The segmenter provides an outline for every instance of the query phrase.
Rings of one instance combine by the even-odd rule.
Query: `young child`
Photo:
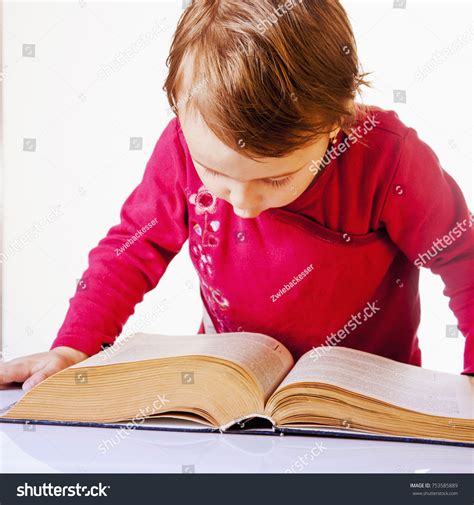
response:
[[[422,365],[416,330],[420,322],[419,269],[426,266],[443,279],[450,306],[466,339],[463,374],[474,374],[474,233],[471,215],[458,185],[441,167],[435,152],[393,112],[355,102],[367,74],[361,73],[351,26],[342,6],[335,0],[261,0],[195,0],[180,19],[168,59],[169,73],[164,88],[176,116],[169,122],[154,147],[142,181],[123,204],[120,220],[90,253],[88,265],[51,350],[0,364],[0,383],[22,382],[27,390],[48,376],[101,350],[102,346],[113,343],[144,294],[156,286],[170,262],[188,238],[190,255],[199,276],[205,316],[199,332],[259,332],[275,337],[290,349],[295,359],[315,347],[338,345],[351,347],[414,365]],[[320,350],[313,349],[315,360]]]

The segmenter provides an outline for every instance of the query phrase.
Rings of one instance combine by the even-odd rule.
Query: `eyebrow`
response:
[[[273,177],[269,177],[259,178],[262,179],[277,179],[297,173],[299,171],[305,167],[308,163],[305,163],[305,164],[296,170],[294,171],[283,174]],[[214,169],[207,166],[195,158],[193,158],[193,160],[205,168],[211,171],[218,173],[222,175],[226,175]],[[258,180],[260,179],[256,179],[254,180]]]

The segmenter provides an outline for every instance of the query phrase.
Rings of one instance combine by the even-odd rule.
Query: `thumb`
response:
[[[38,370],[33,370],[34,373],[23,383],[22,388],[24,391],[28,391],[41,382],[56,372],[56,368],[50,364],[47,364]]]

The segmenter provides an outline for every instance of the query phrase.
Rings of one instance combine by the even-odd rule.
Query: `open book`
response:
[[[171,418],[185,426],[205,426],[211,430],[310,434],[329,433],[377,438],[474,445],[474,383],[469,377],[439,372],[405,364],[357,350],[337,346],[313,349],[305,354],[295,363],[289,351],[274,338],[254,333],[232,333],[185,336],[169,336],[138,333],[131,336],[119,338],[114,345],[83,361],[53,375],[29,391],[16,403],[5,409],[0,421],[11,422],[30,421],[95,425],[122,425],[132,420],[143,428],[159,429],[160,421]]]

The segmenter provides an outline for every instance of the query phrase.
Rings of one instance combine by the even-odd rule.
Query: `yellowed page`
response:
[[[263,334],[238,332],[240,333],[206,334],[180,336],[160,335],[139,333],[116,340],[114,345],[87,359],[73,366],[75,368],[82,368],[170,357],[201,355],[210,356],[228,360],[238,364],[249,372],[261,386],[264,393],[264,401],[268,398],[294,364],[291,354],[284,346],[274,339]]]
[[[411,410],[428,414],[455,418],[474,419],[474,384],[469,377],[435,371],[401,363],[382,357],[344,347],[333,347],[325,351],[322,347],[318,353],[313,350],[306,353],[298,361],[278,389],[292,383],[305,382],[327,383],[342,388]]]

